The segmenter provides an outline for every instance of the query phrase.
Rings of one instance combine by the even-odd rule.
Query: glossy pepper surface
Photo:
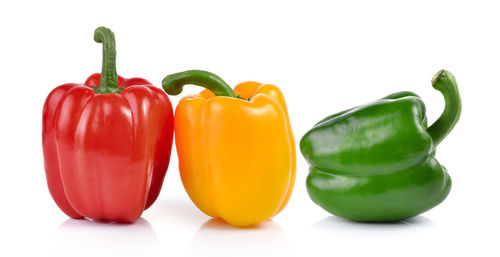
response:
[[[108,29],[101,27],[95,31],[94,40],[103,44],[103,59],[102,74],[92,74],[84,84],[64,84],[54,89],[47,98],[43,110],[43,127],[42,138],[45,169],[49,190],[54,200],[63,212],[73,218],[90,218],[96,220],[124,222],[129,223],[138,219],[144,210],[153,204],[159,194],[169,162],[173,136],[173,110],[167,95],[160,89],[153,86],[146,80],[139,78],[125,79],[117,75],[115,61],[116,57],[114,34]]]
[[[448,135],[458,121],[461,110],[461,102],[454,76],[450,72],[443,70],[436,74],[432,80],[432,86],[443,94],[445,101],[445,109],[437,121],[428,128],[424,104],[419,96],[411,92],[399,92],[371,103],[347,110],[330,116],[321,121],[303,136],[300,143],[300,150],[310,165],[310,171],[306,183],[309,195],[313,201],[332,214],[355,221],[392,221],[412,217],[432,208],[442,202],[447,196],[451,187],[451,180],[446,169],[434,158],[436,146]]]
[[[192,84],[208,88],[199,94],[184,97],[177,106],[175,117],[175,134],[181,179],[188,194],[197,207],[209,216],[221,218],[235,226],[247,226],[267,220],[282,210],[289,200],[295,180],[296,159],[294,142],[284,98],[280,90],[274,85],[251,82],[245,82],[238,85],[232,90],[224,81],[214,74],[203,71],[194,70],[169,75],[163,81],[163,87],[167,93],[177,95],[182,91],[183,85]]]

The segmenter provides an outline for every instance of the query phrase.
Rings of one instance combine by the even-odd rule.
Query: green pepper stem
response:
[[[441,115],[427,130],[433,141],[433,149],[449,134],[456,124],[458,122],[461,112],[462,105],[457,85],[455,78],[451,72],[445,70],[441,70],[432,78],[432,86],[437,90],[441,92],[444,97],[445,103],[445,107],[443,112]]]
[[[103,47],[103,53],[102,68],[100,82],[99,87],[93,89],[100,94],[106,93],[118,93],[122,90],[118,88],[118,77],[116,69],[116,47],[114,33],[109,29],[104,27],[100,27],[95,30],[94,35],[94,40],[98,43],[102,43]]]
[[[171,74],[165,77],[162,82],[162,86],[166,93],[172,95],[177,95],[181,93],[184,85],[190,84],[203,87],[210,90],[217,96],[236,97],[234,92],[228,84],[218,76],[212,73],[206,71],[198,70],[190,70],[188,71]]]

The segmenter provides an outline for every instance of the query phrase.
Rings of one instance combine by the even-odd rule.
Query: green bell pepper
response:
[[[435,148],[449,133],[458,121],[461,110],[461,101],[454,76],[446,70],[441,70],[432,78],[432,86],[443,94],[445,101],[444,111],[435,123],[428,127],[424,104],[419,96],[411,92],[401,92],[390,95],[379,100],[332,115],[319,122],[301,138],[300,151],[310,165],[310,171],[306,183],[309,195],[314,202],[332,214],[354,221],[393,221],[413,217],[432,208],[442,202],[447,196],[451,188],[451,180],[446,170],[435,158]]]

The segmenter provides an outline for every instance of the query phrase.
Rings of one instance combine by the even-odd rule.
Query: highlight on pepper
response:
[[[235,226],[242,227],[262,222],[279,213],[286,205],[291,195],[295,180],[296,158],[294,141],[284,97],[279,88],[273,85],[254,82],[243,82],[232,89],[218,76],[207,71],[192,70],[169,75],[162,81],[163,88],[168,94],[179,95],[184,85],[190,84],[207,88],[196,95],[187,96],[181,99],[175,111],[175,135],[181,179],[188,194],[196,206],[207,215],[222,219]]]
[[[314,202],[332,214],[354,221],[393,221],[409,218],[420,214],[436,206],[446,198],[451,188],[451,179],[446,170],[435,158],[436,148],[451,131],[459,120],[461,109],[461,100],[455,79],[451,72],[441,69],[432,80],[432,86],[443,94],[445,102],[444,112],[431,126],[427,126],[427,121],[424,104],[419,96],[411,92],[401,92],[392,94],[374,102],[334,114],[322,120],[303,136],[300,142],[301,153],[310,165],[310,170],[306,183],[309,195]]]
[[[56,88],[48,95],[43,108],[43,118],[42,139],[45,171],[49,190],[53,199],[62,211],[72,218],[89,218],[94,220],[130,223],[138,219],[144,210],[151,206],[158,197],[169,162],[173,136],[173,110],[167,95],[160,89],[153,86],[147,80],[140,78],[125,79],[117,75],[116,64],[115,37],[112,31],[103,27],[95,29],[94,40],[103,45],[103,55],[102,72],[91,75],[84,84],[71,83],[62,85]]]

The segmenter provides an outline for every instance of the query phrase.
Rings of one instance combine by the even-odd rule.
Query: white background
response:
[[[411,1],[352,1],[198,1],[184,1],[177,3],[138,1],[84,1],[77,3],[66,1],[3,1],[0,5],[0,118],[0,138],[1,256],[184,256],[362,256],[430,256],[463,254],[467,256],[499,256],[500,172],[498,159],[500,142],[498,121],[500,58],[500,9],[496,1]],[[305,188],[308,167],[299,152],[296,185],[289,206],[271,221],[251,229],[237,229],[206,216],[195,207],[185,193],[179,177],[177,157],[174,149],[163,189],[157,202],[134,225],[99,224],[68,219],[53,203],[46,186],[41,145],[41,118],[43,102],[53,88],[66,82],[84,82],[88,75],[101,69],[101,45],[93,42],[93,30],[102,25],[111,28],[116,34],[119,75],[144,77],[158,86],[165,75],[189,69],[204,69],[218,74],[231,85],[250,80],[276,84],[285,93],[296,141],[317,121],[334,112],[371,101],[396,91],[409,90],[418,93],[426,103],[429,121],[434,122],[444,106],[442,96],[430,86],[430,79],[441,67],[452,71],[457,79],[463,102],[462,116],[457,126],[438,148],[437,158],[448,169],[454,183],[449,196],[441,205],[415,218],[390,224],[364,224],[349,222],[330,215],[310,201]],[[190,87],[185,93],[197,93],[200,88]],[[174,107],[181,97],[171,97]]]

